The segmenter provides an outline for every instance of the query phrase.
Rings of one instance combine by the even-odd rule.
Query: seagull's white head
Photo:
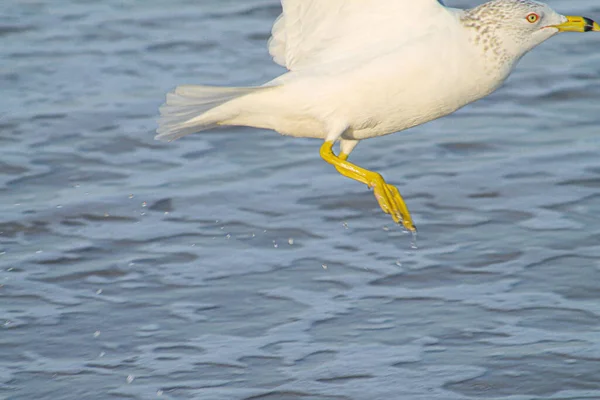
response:
[[[475,41],[483,47],[485,51],[504,59],[517,59],[536,46],[560,32],[568,31],[577,32],[600,31],[600,26],[591,19],[583,17],[564,16],[556,12],[545,4],[529,0],[493,0],[478,7],[466,11],[462,18],[464,26],[475,30]]]

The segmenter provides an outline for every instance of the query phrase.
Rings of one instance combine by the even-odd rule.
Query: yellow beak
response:
[[[588,18],[579,16],[566,16],[567,21],[561,24],[552,26],[562,32],[579,32],[600,31],[600,25],[592,20]]]

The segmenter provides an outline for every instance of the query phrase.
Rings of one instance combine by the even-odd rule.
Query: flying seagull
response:
[[[561,15],[543,3],[527,0],[493,0],[474,8],[465,10],[446,7],[440,0],[281,0],[283,12],[275,22],[269,42],[269,50],[275,61],[289,71],[260,87],[220,87],[189,85],[180,86],[170,93],[161,109],[157,139],[170,141],[192,133],[223,126],[246,126],[274,130],[284,135],[323,139],[319,155],[342,175],[367,185],[372,189],[382,210],[411,232],[417,231],[399,190],[379,174],[349,162],[348,157],[359,141],[404,130],[447,115],[495,91],[507,78],[523,55],[559,32],[577,32],[600,31],[600,26],[590,18]],[[334,152],[335,142],[339,142],[339,152]]]

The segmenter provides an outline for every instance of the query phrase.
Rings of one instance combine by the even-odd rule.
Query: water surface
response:
[[[319,141],[284,138],[273,132],[240,128],[198,134],[170,144],[152,141],[157,109],[169,89],[183,83],[246,85],[262,83],[283,72],[270,61],[266,48],[270,27],[280,10],[277,0],[65,1],[7,0],[0,5],[0,147],[0,398],[15,400],[38,399],[369,400],[470,400],[600,399],[600,135],[600,35],[558,36],[528,55],[502,90],[454,115],[404,133],[361,143],[353,155],[354,162],[379,171],[402,190],[420,230],[419,250],[411,249],[410,239],[381,212],[367,188],[343,178],[318,157]],[[563,13],[600,17],[596,2],[557,0],[551,4]]]

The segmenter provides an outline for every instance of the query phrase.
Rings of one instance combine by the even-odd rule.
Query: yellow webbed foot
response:
[[[394,185],[388,184],[384,180],[385,189],[387,196],[389,212],[395,222],[402,224],[408,231],[415,232],[417,231],[409,211],[398,189]],[[381,204],[379,200],[380,207],[385,211]],[[374,193],[377,197],[377,192]]]
[[[333,152],[333,142],[326,142],[322,145],[320,153],[323,159],[334,166],[339,173],[349,178],[356,180],[365,184],[374,190],[374,194],[382,210],[386,213],[391,215],[394,222],[401,224],[408,230],[412,232],[417,232],[409,211],[398,189],[394,186],[386,183],[382,176],[379,173],[367,170],[347,161],[348,154],[341,153],[338,157]]]
[[[393,185],[387,184],[381,175],[375,172],[371,172],[369,187],[373,189],[375,197],[377,200],[381,208],[385,213],[390,214],[395,223],[401,224],[408,230],[412,232],[416,231],[411,215],[398,189]]]

